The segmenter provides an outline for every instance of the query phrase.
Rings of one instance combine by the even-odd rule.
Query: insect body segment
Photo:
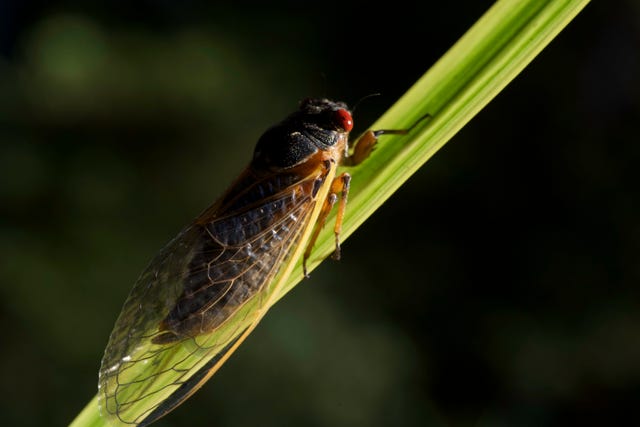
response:
[[[253,329],[273,302],[280,280],[273,282],[279,269],[294,253],[302,255],[304,268],[320,231],[333,207],[337,203],[337,217],[334,229],[336,240],[335,258],[340,256],[339,236],[346,207],[350,180],[348,172],[335,177],[338,164],[358,164],[370,154],[380,133],[367,132],[348,158],[348,136],[354,125],[351,114],[345,104],[324,99],[309,99],[302,102],[298,110],[265,132],[257,143],[252,160],[247,168],[221,198],[203,212],[159,253],[140,276],[126,301],[113,329],[101,365],[99,380],[99,401],[102,413],[116,425],[147,425],[169,412],[192,394],[217,370]],[[406,131],[382,131],[382,133],[400,133]],[[306,244],[304,252],[297,250]]]

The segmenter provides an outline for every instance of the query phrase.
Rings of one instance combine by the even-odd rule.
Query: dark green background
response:
[[[204,388],[157,426],[550,426],[615,424],[628,415],[636,418],[640,396],[640,232],[639,213],[640,6],[636,0],[592,3],[536,60],[344,244],[342,262],[326,262],[272,310],[251,337]],[[295,108],[300,98],[324,95],[351,103],[375,91],[383,94],[358,106],[355,132],[362,131],[436,61],[493,2],[487,1],[438,2],[344,3],[266,2],[263,7],[241,2],[232,7],[201,1],[28,2],[0,1],[0,322],[2,326],[0,424],[10,426],[67,425],[95,393],[100,359],[114,320],[135,279],[154,254],[232,181],[248,160],[260,132]]]

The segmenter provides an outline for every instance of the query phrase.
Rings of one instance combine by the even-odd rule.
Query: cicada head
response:
[[[254,151],[253,164],[256,168],[275,170],[287,169],[303,163],[318,151],[324,151],[332,149],[338,144],[346,142],[349,133],[353,127],[353,120],[350,112],[344,103],[321,98],[309,98],[302,101],[298,110],[290,115],[280,123],[272,127],[263,134],[259,140]]]

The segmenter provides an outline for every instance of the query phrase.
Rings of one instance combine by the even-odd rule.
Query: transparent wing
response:
[[[99,381],[99,399],[101,410],[115,424],[146,425],[170,411],[200,387],[244,338],[254,323],[260,319],[260,312],[268,298],[266,284],[270,281],[309,221],[315,202],[301,184],[266,199],[243,206],[239,211],[221,216],[208,214],[213,220],[198,220],[184,230],[162,250],[141,275],[126,301],[109,340],[101,365]],[[306,187],[311,188],[312,184],[306,181]]]

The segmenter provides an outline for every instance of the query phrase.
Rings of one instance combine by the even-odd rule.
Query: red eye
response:
[[[339,109],[335,111],[335,119],[337,124],[341,128],[346,132],[350,132],[353,127],[353,120],[350,112],[345,109]]]

